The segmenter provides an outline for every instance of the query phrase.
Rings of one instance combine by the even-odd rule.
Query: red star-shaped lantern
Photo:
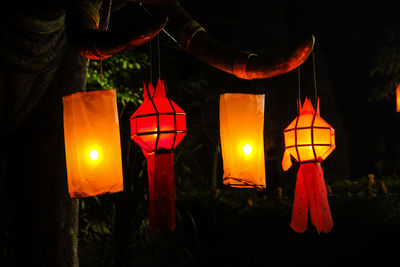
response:
[[[148,85],[144,84],[144,99],[141,105],[130,118],[131,124],[131,138],[141,147],[143,152],[147,159],[149,183],[150,205],[150,230],[154,232],[163,232],[175,229],[174,179],[174,163],[173,150],[184,137],[186,133],[186,113],[166,95],[165,86],[163,81],[159,80],[155,89],[150,82]]]

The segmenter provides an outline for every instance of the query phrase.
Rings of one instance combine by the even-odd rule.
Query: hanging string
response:
[[[313,72],[314,91],[315,97],[315,107],[317,104],[318,95],[317,90],[316,71],[315,57],[315,53],[313,49],[312,54]],[[298,112],[300,111],[301,95],[301,69],[299,65],[298,70],[298,108]]]
[[[315,99],[315,105],[317,104],[317,100],[318,96],[317,91],[316,73],[315,59],[314,50],[312,52],[313,68],[314,83]]]
[[[297,104],[298,114],[300,114],[301,97],[301,70],[299,65],[298,70],[298,99]]]
[[[152,76],[152,67],[153,69],[152,64],[152,41],[150,38],[149,45],[149,53],[150,69],[150,83],[154,82],[153,81]]]
[[[161,65],[160,56],[161,58],[160,53],[160,34],[158,34],[157,37],[158,54],[158,78],[161,79]]]
[[[100,59],[100,74],[101,80],[104,80],[103,72],[102,59]]]

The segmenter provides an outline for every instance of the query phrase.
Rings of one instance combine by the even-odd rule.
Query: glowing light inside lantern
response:
[[[91,149],[89,152],[89,158],[93,161],[97,161],[99,158],[99,151],[96,149]]]
[[[264,137],[263,133],[264,127],[264,118],[265,96],[261,94],[224,93],[220,95],[220,125],[221,151],[223,162],[223,183],[228,186],[242,188],[255,188],[260,190],[265,188],[265,171],[264,148]]]
[[[116,94],[115,88],[108,90],[99,90],[84,92],[79,92],[63,97],[64,140],[65,142],[66,164],[68,177],[68,189],[69,193],[72,198],[79,198],[93,196],[108,193],[115,193],[123,190],[120,129],[119,125]]]
[[[300,107],[299,116],[290,123],[288,127],[284,130],[285,146],[285,156],[282,162],[282,166],[285,171],[292,165],[290,155],[294,157],[296,161],[301,163],[310,162],[322,162],[335,148],[335,142],[334,129],[324,120],[320,116],[318,99],[316,109],[314,109],[310,100],[307,97],[302,107]]]
[[[248,144],[245,144],[242,149],[244,154],[247,156],[249,156],[252,152],[252,146]]]
[[[396,90],[396,111],[399,112],[400,112],[400,84],[398,84]]]

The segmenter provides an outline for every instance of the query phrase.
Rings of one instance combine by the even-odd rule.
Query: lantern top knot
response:
[[[310,114],[315,114],[315,111],[310,99],[307,97],[306,96],[303,106],[301,106],[301,101],[299,98],[298,103],[298,104],[300,107],[299,111],[299,115]],[[317,98],[316,113],[317,117],[318,116],[320,115],[319,98]]]
[[[151,82],[148,82],[148,84],[146,87],[146,82],[143,82],[144,100],[156,98],[156,97],[165,98],[167,97],[166,92],[164,81],[163,81],[160,79],[159,78],[156,87],[155,89]]]

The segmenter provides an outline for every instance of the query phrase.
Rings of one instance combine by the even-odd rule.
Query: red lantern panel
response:
[[[151,84],[147,87],[144,84],[144,100],[142,104],[138,109],[131,117],[131,137],[143,149],[148,152],[163,151],[169,151],[175,148],[185,135],[186,133],[186,113],[170,99],[166,96],[164,83],[159,80],[159,81],[155,90]]]

